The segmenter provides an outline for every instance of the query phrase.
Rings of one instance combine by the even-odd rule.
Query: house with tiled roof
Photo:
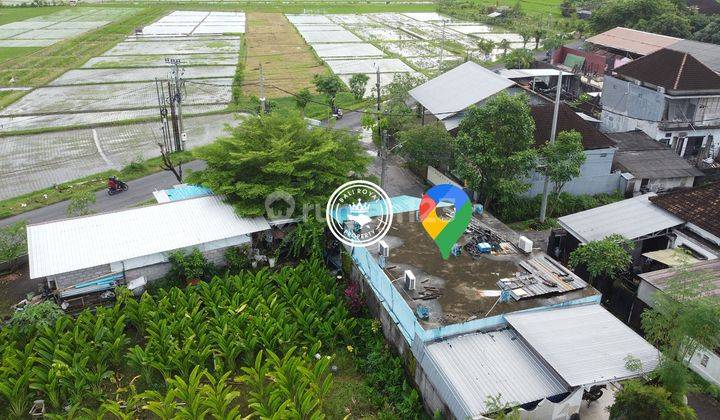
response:
[[[720,149],[720,75],[689,53],[668,49],[662,49],[616,68],[613,75],[606,75],[603,84],[601,129],[607,133],[641,130],[653,139],[671,147],[678,155],[698,161],[712,162],[718,160]]]

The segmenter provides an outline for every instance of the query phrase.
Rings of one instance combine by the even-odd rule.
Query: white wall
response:
[[[602,193],[613,193],[617,191],[620,186],[620,172],[611,172],[613,158],[616,149],[612,148],[607,149],[585,150],[586,161],[582,166],[580,172],[580,176],[567,183],[562,191],[577,195],[594,195]],[[528,180],[531,185],[529,190],[523,195],[530,197],[542,194],[544,182],[544,178],[538,172],[533,172]],[[550,189],[554,185],[550,183]]]
[[[702,348],[695,352],[689,363],[690,368],[705,379],[717,386],[720,386],[720,357],[714,352]],[[706,362],[704,367],[702,363],[704,359]]]

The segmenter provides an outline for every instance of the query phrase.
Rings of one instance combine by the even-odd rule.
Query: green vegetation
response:
[[[67,9],[66,7],[58,6],[49,6],[47,7],[0,7],[0,25],[45,15]]]
[[[16,197],[0,201],[0,218],[9,217],[52,204],[70,199],[76,194],[89,191],[93,192],[101,190],[107,187],[107,177],[116,176],[122,180],[126,181],[143,177],[162,170],[160,166],[162,162],[161,157],[146,160],[142,163],[143,169],[138,170],[138,162],[132,163],[120,171],[112,170],[95,174]],[[178,152],[173,154],[174,158],[187,162],[191,160],[190,152]]]
[[[720,316],[720,297],[707,293],[715,288],[713,272],[692,272],[681,266],[676,275],[669,280],[664,291],[653,295],[654,306],[642,313],[642,327],[647,339],[661,350],[662,355],[660,364],[653,374],[671,394],[671,399],[677,403],[682,402],[693,380],[692,376],[686,367],[686,363],[700,348],[714,349],[720,346],[720,325],[717,321]]]
[[[91,191],[79,191],[72,196],[68,204],[67,213],[68,217],[74,217],[88,215],[93,213],[93,210],[89,207],[96,202],[96,195]]]
[[[697,418],[693,409],[687,406],[673,401],[669,392],[662,387],[645,384],[635,379],[624,383],[622,389],[615,394],[615,402],[610,408],[610,419],[617,420],[641,420],[648,419],[671,420],[692,420]]]
[[[601,278],[606,278],[612,280],[616,279],[621,273],[628,269],[632,260],[629,252],[634,248],[634,243],[628,240],[621,235],[613,234],[601,240],[590,241],[574,250],[570,255],[568,265],[574,269],[582,268],[586,270],[592,278],[596,279]]]
[[[716,36],[720,18],[703,15],[688,7],[686,2],[673,0],[609,0],[601,5],[593,14],[590,21],[593,30],[600,32],[619,26],[623,26],[645,31],[683,38],[693,38],[700,41],[718,43],[720,39]]]
[[[332,191],[347,180],[350,174],[363,175],[370,160],[361,147],[356,137],[342,130],[328,130],[315,127],[309,128],[306,121],[296,112],[285,112],[277,111],[266,115],[250,117],[241,125],[230,130],[229,135],[201,149],[195,156],[207,162],[207,169],[192,174],[188,179],[191,183],[201,184],[224,196],[241,215],[252,216],[264,215],[266,211],[266,200],[271,194],[281,192],[288,194],[294,201],[295,208],[299,210],[307,206],[313,208],[318,205],[323,206]]]
[[[398,134],[398,146],[400,153],[407,157],[414,169],[421,171],[424,167],[429,165],[441,170],[448,168],[452,164],[453,140],[443,123],[437,122],[437,123],[413,127]]]
[[[24,86],[42,86],[68,70],[79,67],[91,58],[100,55],[121,41],[137,27],[142,26],[157,19],[165,13],[165,9],[158,7],[149,8],[138,8],[136,13],[130,16],[83,35],[59,42],[26,55],[3,61],[0,66],[0,80],[9,80],[14,76],[17,85]],[[27,92],[17,92],[0,100],[0,109],[26,93]]]
[[[537,169],[539,173],[547,177],[553,184],[553,205],[548,208],[547,216],[552,216],[556,206],[559,200],[559,196],[566,183],[579,176],[581,167],[584,163],[586,159],[582,142],[582,138],[581,133],[574,131],[561,131],[554,142],[549,142],[542,146],[539,152],[542,165]]]
[[[12,261],[27,253],[26,223],[23,220],[0,228],[0,262],[5,262]],[[16,267],[10,267],[12,272]]]
[[[118,288],[118,302],[114,307],[83,311],[75,319],[63,314],[52,322],[31,323],[25,329],[13,324],[0,330],[0,416],[16,418],[26,416],[34,399],[44,399],[47,413],[63,417],[132,418],[151,416],[160,418],[231,419],[247,416],[269,418],[337,418],[349,415],[354,418],[417,418],[423,415],[417,392],[410,389],[399,358],[387,347],[375,320],[350,316],[341,286],[318,259],[312,259],[275,271],[243,272],[185,288],[160,289],[155,296],[146,292],[138,301]],[[57,315],[54,310],[40,317],[48,322]],[[331,372],[333,363],[338,365],[338,372]]]
[[[533,144],[533,134],[535,125],[531,115],[527,97],[523,95],[512,96],[502,93],[487,101],[482,107],[471,107],[461,121],[456,142],[456,170],[460,178],[467,181],[469,186],[480,194],[486,208],[502,197],[517,196],[528,189],[530,185],[524,181],[534,168],[537,154]]]

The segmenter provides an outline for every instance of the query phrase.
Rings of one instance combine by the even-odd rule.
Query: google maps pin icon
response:
[[[419,212],[419,218],[426,232],[434,240],[440,251],[443,259],[448,259],[453,246],[464,232],[468,225],[472,216],[472,204],[466,193],[459,187],[449,184],[439,184],[426,191],[421,200]],[[440,203],[447,203],[455,206],[455,216],[450,219],[443,219],[437,213],[437,208],[444,205]]]

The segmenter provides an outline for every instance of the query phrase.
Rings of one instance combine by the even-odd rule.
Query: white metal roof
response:
[[[439,342],[428,344],[425,352],[434,362],[440,372],[445,376],[453,394],[457,396],[461,407],[454,407],[454,415],[459,418],[474,417],[487,411],[485,402],[488,397],[500,394],[503,401],[513,404],[524,404],[567,392],[568,388],[558,376],[550,371],[514,331],[509,329],[499,331],[461,335]]]
[[[518,79],[534,77],[539,77],[558,76],[561,71],[564,76],[571,76],[574,74],[572,73],[555,69],[499,69],[498,74],[509,79]]]
[[[514,82],[493,72],[473,62],[468,61],[451,70],[420,85],[409,92],[411,96],[439,119],[449,118],[454,114],[482,101],[514,85]]]
[[[643,372],[651,372],[658,363],[659,351],[597,303],[593,304],[546,310],[523,312],[505,315],[506,320],[541,357],[571,386],[583,386],[635,377],[641,373],[626,370],[626,357],[631,356],[641,360]]]
[[[683,224],[683,220],[655,205],[649,201],[649,197],[656,196],[655,192],[646,194],[566,216],[561,217],[557,220],[563,228],[583,243],[595,240],[601,240],[613,234],[619,234],[631,240]]]
[[[30,278],[38,278],[126,260],[133,258],[184,248],[270,229],[265,218],[242,218],[236,215],[233,208],[215,195],[125,210],[27,226]]]

